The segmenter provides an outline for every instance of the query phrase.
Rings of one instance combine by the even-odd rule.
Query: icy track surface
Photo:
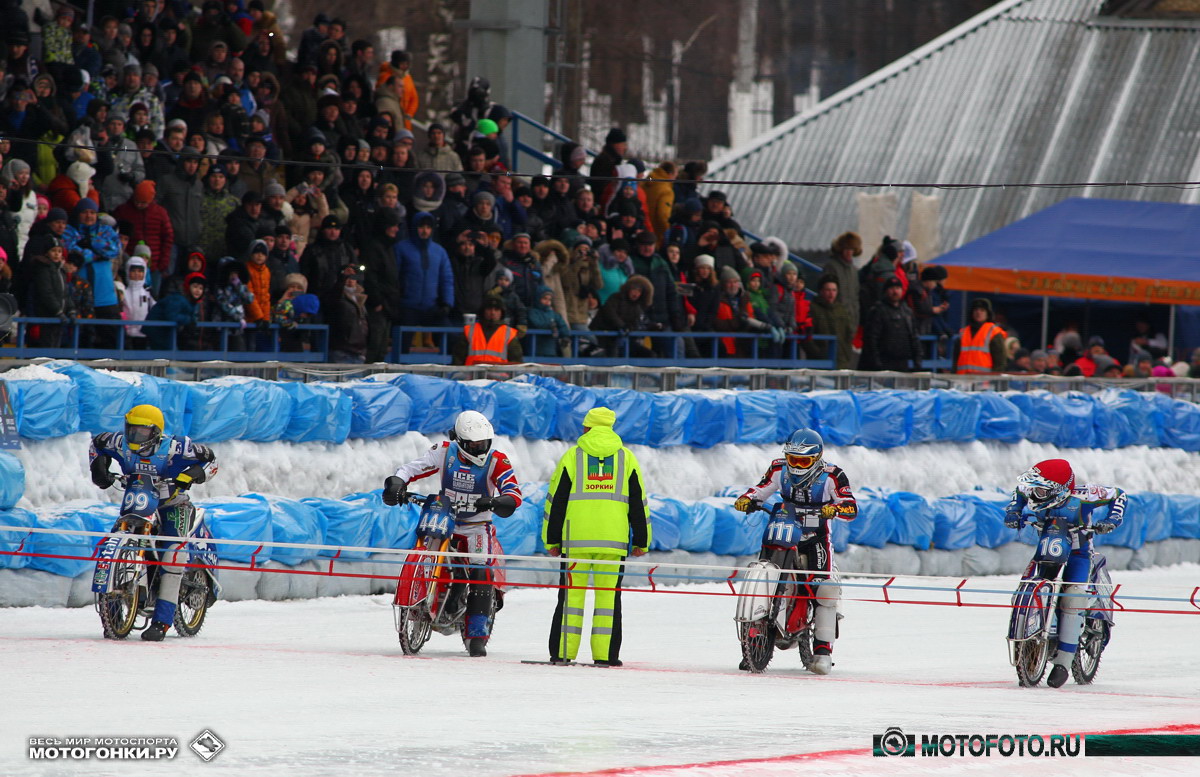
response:
[[[933,499],[981,487],[1010,490],[1018,475],[1039,460],[1064,456],[1072,462],[1080,482],[1118,485],[1127,490],[1167,493],[1200,493],[1200,478],[1195,453],[1177,449],[1134,447],[1117,450],[1067,449],[1025,441],[1014,444],[989,441],[964,443],[924,443],[885,451],[856,446],[827,446],[826,459],[844,468],[854,489],[868,486],[914,492]],[[423,454],[439,438],[412,433],[383,440],[350,440],[343,444],[228,441],[214,444],[220,470],[215,480],[192,490],[196,498],[231,496],[254,492],[285,495],[291,498],[316,497],[339,498],[351,493],[378,489],[396,467]],[[729,485],[748,486],[758,481],[772,459],[781,455],[780,445],[721,445],[710,448],[633,446],[652,494],[697,501]],[[14,452],[26,469],[26,493],[18,506],[35,510],[74,500],[117,501],[122,493],[116,488],[103,493],[92,485],[86,466],[90,436],[81,433],[44,441],[23,441],[23,448]],[[520,483],[547,482],[558,459],[571,446],[567,442],[498,437],[495,446],[509,454]]]
[[[1195,758],[872,758],[871,737],[894,725],[919,734],[1144,732],[1200,733],[1200,615],[1121,614],[1094,686],[1020,689],[1005,657],[1006,610],[847,602],[831,677],[803,673],[796,651],[778,654],[762,677],[739,672],[731,597],[706,595],[727,589],[710,586],[675,589],[680,594],[625,593],[624,669],[523,665],[522,659],[544,659],[554,593],[546,589],[511,592],[485,659],[468,659],[458,639],[435,634],[418,658],[403,658],[393,630],[390,597],[353,597],[297,602],[218,603],[198,638],[157,643],[104,641],[92,609],[0,609],[0,658],[4,686],[0,706],[0,775],[420,775],[428,777],[601,773],[606,775],[742,777],[752,775],[969,774],[1139,775],[1198,774]],[[185,746],[207,727],[228,744],[210,764],[185,749],[170,762],[42,762],[25,758],[29,736],[174,736]],[[1127,594],[1186,595],[1200,582],[1200,565],[1115,574]],[[993,587],[1015,583],[1011,577],[971,581]]]

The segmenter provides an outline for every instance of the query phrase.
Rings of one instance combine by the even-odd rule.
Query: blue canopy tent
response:
[[[1170,203],[1074,198],[1059,203],[991,233],[946,254],[938,262],[951,270],[946,288],[966,291],[1043,297],[1042,343],[1046,342],[1049,297],[1101,300],[1172,306],[1168,340],[1173,353],[1177,305],[1188,305],[1186,318],[1200,322],[1200,210],[1200,206]]]

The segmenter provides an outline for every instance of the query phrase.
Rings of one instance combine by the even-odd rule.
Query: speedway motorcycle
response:
[[[427,496],[408,494],[404,501],[422,504],[414,550],[424,552],[407,555],[393,600],[395,625],[404,655],[416,655],[435,631],[444,635],[460,634],[466,640],[466,614],[468,602],[468,565],[464,557],[447,555],[453,551],[453,537],[455,529],[455,509],[447,496],[435,494]],[[497,586],[503,582],[499,567],[488,565],[491,595],[497,596]],[[490,634],[497,607],[492,607],[487,629]]]
[[[110,531],[112,535],[99,544],[92,582],[92,588],[105,639],[124,640],[132,631],[145,629],[151,621],[157,601],[158,578],[161,572],[159,553],[149,536],[157,533],[158,488],[148,475],[135,475],[117,478],[124,488],[119,518]],[[183,637],[194,637],[202,628],[209,608],[215,603],[220,591],[215,572],[218,560],[203,510],[198,510],[180,553],[185,559],[184,563],[198,565],[202,568],[186,568],[182,575],[178,604],[173,623],[176,632]]]
[[[1057,652],[1058,638],[1058,606],[1062,583],[1059,579],[1071,553],[1073,541],[1086,541],[1093,533],[1085,527],[1068,524],[1063,518],[1053,517],[1048,520],[1032,523],[1039,529],[1039,538],[1033,558],[1014,594],[1007,640],[1010,664],[1014,666],[1021,686],[1032,687],[1041,682],[1050,661]],[[1077,684],[1090,684],[1096,676],[1103,652],[1109,641],[1114,623],[1112,595],[1113,587],[1104,555],[1092,550],[1089,577],[1085,590],[1087,602],[1076,654],[1071,665],[1072,676]]]
[[[748,565],[739,588],[735,618],[745,668],[754,673],[764,673],[776,649],[785,650],[798,647],[805,669],[813,659],[813,622],[820,581],[827,578],[823,575],[783,571],[799,568],[798,546],[805,537],[803,523],[804,517],[812,517],[801,511],[790,516],[780,502],[768,511],[768,518],[759,559]]]

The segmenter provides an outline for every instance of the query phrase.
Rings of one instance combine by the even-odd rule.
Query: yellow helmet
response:
[[[156,449],[164,433],[164,417],[160,409],[152,405],[144,404],[133,407],[125,416],[125,441],[131,451],[139,451],[144,447],[151,451]]]

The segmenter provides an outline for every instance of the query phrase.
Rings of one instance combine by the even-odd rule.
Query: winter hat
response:
[[[499,128],[495,121],[488,119],[480,119],[476,125],[476,132],[486,136],[490,134],[499,132]]]
[[[720,274],[720,279],[722,283],[732,280],[735,281],[740,281],[740,277],[736,270],[727,265],[722,267]]]
[[[570,161],[576,163],[581,163],[586,161],[587,153],[585,148],[581,146],[576,146],[571,152],[570,157]]]
[[[1152,375],[1155,377],[1174,377],[1176,376],[1172,368],[1165,365],[1157,365],[1152,368]]]
[[[695,197],[688,197],[683,204],[683,210],[686,215],[693,215],[703,211],[703,206],[700,200]]]
[[[402,140],[415,140],[415,137],[411,130],[402,127],[397,129],[393,137],[393,143],[398,143]]]
[[[694,263],[696,267],[705,266],[712,268],[715,268],[715,260],[713,256],[706,254],[701,254],[695,257]]]
[[[197,272],[189,274],[185,277],[184,283],[185,287],[194,283],[198,283],[207,286],[207,279],[204,274]]]
[[[95,169],[91,166],[83,162],[76,161],[67,168],[67,177],[72,181],[81,186],[86,184],[95,174]]]
[[[606,134],[605,141],[605,145],[612,145],[618,143],[623,143],[627,142],[627,137],[625,132],[620,128],[614,127]]]
[[[286,196],[286,191],[282,185],[276,182],[271,183],[266,185],[263,192],[264,197],[281,196]]]
[[[5,166],[8,170],[8,174],[7,178],[10,180],[22,172],[31,172],[31,168],[29,164],[23,160],[16,158],[11,158]]]
[[[133,200],[139,203],[147,203],[153,201],[156,195],[156,185],[154,181],[147,179],[138,184],[134,189]]]
[[[464,176],[460,173],[456,172],[452,172],[445,175],[446,186],[448,188],[460,185],[465,185],[466,181]]]
[[[885,290],[889,288],[896,287],[903,288],[904,285],[900,278],[893,274],[888,276],[884,282],[883,287]]]
[[[945,267],[935,265],[931,265],[926,267],[920,272],[920,281],[931,281],[940,282],[948,279],[948,272]]]
[[[65,210],[59,207],[54,207],[49,210],[45,221],[51,222],[60,220],[63,221],[68,221],[68,216]]]
[[[326,216],[321,223],[321,229],[336,228],[340,229],[342,225],[340,221],[336,216],[331,214]]]
[[[315,295],[305,293],[296,297],[293,301],[293,309],[296,314],[303,315],[314,315],[319,312],[320,306],[319,298]]]
[[[126,272],[128,277],[129,271],[135,268],[140,268],[144,271],[148,269],[148,264],[145,258],[137,254],[126,261]]]
[[[785,260],[781,263],[780,272],[783,275],[793,274],[799,276],[799,271],[795,264],[789,260]]]
[[[587,428],[612,428],[616,422],[616,416],[613,410],[606,407],[601,406],[592,408],[586,415],[583,422],[583,426]]]
[[[888,260],[893,261],[899,256],[901,247],[900,244],[889,236],[884,236],[880,250],[880,255]]]
[[[1095,336],[1090,337],[1087,344],[1089,348],[1096,346],[1105,347],[1105,343],[1104,338],[1098,335],[1093,335]]]
[[[134,248],[132,253],[134,257],[144,258],[148,259],[152,256],[152,252],[149,246],[143,241],[139,241],[137,245]]]
[[[974,300],[971,305],[971,310],[979,308],[984,309],[990,318],[993,312],[992,305],[989,299],[981,297]]]
[[[657,245],[657,239],[654,234],[647,230],[637,233],[634,243],[641,245]]]
[[[902,263],[914,262],[918,260],[918,255],[916,249],[910,241],[906,240],[902,242],[900,255]]]
[[[73,215],[76,219],[86,210],[99,211],[98,206],[95,201],[85,196],[78,201],[73,210]]]
[[[494,195],[486,191],[477,191],[473,198],[473,204],[477,204],[482,201],[486,201],[489,203],[494,205],[495,201]]]
[[[1048,359],[1048,353],[1044,350],[1037,349],[1030,353],[1031,360]]]
[[[285,287],[295,285],[299,286],[301,289],[301,293],[307,293],[308,283],[306,276],[300,273],[288,273],[284,279]]]
[[[251,244],[249,253],[252,254],[257,253],[261,253],[265,254],[269,253],[266,242],[260,239],[256,239]]]

